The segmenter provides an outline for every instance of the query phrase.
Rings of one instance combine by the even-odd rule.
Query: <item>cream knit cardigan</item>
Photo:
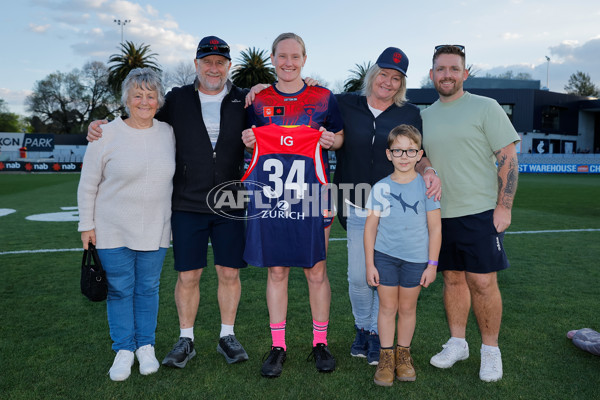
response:
[[[96,247],[100,249],[123,247],[143,251],[156,250],[160,247],[168,247],[170,243],[170,229],[172,182],[175,169],[175,140],[171,126],[154,119],[152,128],[144,129],[136,129],[130,127],[119,117],[108,124],[102,126],[102,138],[88,144],[85,155],[77,194],[80,221],[78,227],[79,232],[95,229],[96,237]]]

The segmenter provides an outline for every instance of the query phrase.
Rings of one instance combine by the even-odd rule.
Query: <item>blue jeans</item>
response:
[[[366,268],[363,237],[364,235],[364,227],[366,220],[366,210],[358,209],[352,206],[346,205],[348,210],[347,227],[348,269],[349,295],[356,326],[360,329],[363,327],[365,331],[373,331],[378,333],[377,322],[379,307],[379,300],[377,290],[367,284],[366,277]]]
[[[162,247],[155,251],[137,251],[124,247],[109,249],[98,249],[98,253],[106,273],[108,285],[107,312],[110,334],[113,343],[112,347],[113,351],[125,350],[134,351],[138,348],[148,344],[154,345],[158,311],[159,297],[159,282],[163,263],[167,249]]]

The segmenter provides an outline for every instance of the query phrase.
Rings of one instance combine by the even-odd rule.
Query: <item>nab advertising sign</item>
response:
[[[7,161],[1,162],[0,160],[0,172],[15,172],[19,171],[24,172],[81,172],[82,162],[35,162],[13,161]]]

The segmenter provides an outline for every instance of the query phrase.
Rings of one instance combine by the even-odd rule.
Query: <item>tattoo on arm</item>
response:
[[[515,156],[511,157],[509,161],[505,180],[500,174],[501,166],[505,166],[508,157],[504,154],[498,162],[498,181],[499,185],[498,189],[499,197],[499,203],[508,209],[512,208],[513,203],[517,188],[518,176],[518,158]]]
[[[501,176],[500,177],[500,172],[502,169],[505,163],[506,159],[506,155],[501,155],[501,150],[494,152],[494,154],[496,157],[498,164],[498,177],[497,175],[498,183],[498,193],[502,193],[503,192],[504,182]]]

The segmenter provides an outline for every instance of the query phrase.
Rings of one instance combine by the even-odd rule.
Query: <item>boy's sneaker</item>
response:
[[[261,369],[261,375],[265,377],[278,377],[281,375],[283,368],[283,364],[286,359],[286,351],[281,347],[272,347],[266,359],[263,363]],[[264,355],[263,358],[264,361]]]
[[[131,372],[131,368],[134,362],[134,354],[132,351],[124,350],[119,350],[116,355],[113,363],[109,371],[109,375],[111,380],[116,381],[124,381],[130,376]]]
[[[155,356],[155,352],[154,348],[150,343],[137,349],[135,353],[137,357],[139,364],[139,368],[140,374],[144,375],[148,375],[157,372],[159,368],[159,363]]]
[[[364,328],[359,329],[355,324],[356,335],[351,347],[351,356],[356,357],[367,358],[367,341],[368,333],[364,331]]]
[[[194,343],[192,339],[187,337],[180,337],[178,342],[174,345],[173,349],[169,352],[162,362],[163,365],[171,367],[184,368],[188,361],[196,355],[196,351],[194,349]]]
[[[480,371],[479,375],[481,380],[487,382],[492,382],[500,380],[502,378],[503,374],[501,355],[500,351],[493,351],[481,349],[481,362]]]
[[[217,351],[224,356],[228,364],[236,363],[248,360],[248,356],[246,352],[234,335],[226,335],[228,336],[221,337],[217,346]]]
[[[430,360],[430,364],[436,367],[441,368],[449,368],[453,366],[457,361],[466,360],[469,356],[469,351],[467,342],[461,343],[457,343],[454,340],[450,339],[447,343],[442,346],[443,350],[439,353],[433,356]]]
[[[378,365],[379,361],[380,351],[380,342],[379,335],[373,331],[367,336],[367,360],[368,364],[373,365]]]
[[[314,358],[315,362],[316,369],[320,372],[331,372],[335,370],[336,363],[335,359],[328,348],[328,346],[323,343],[319,343],[313,347],[311,355],[307,358],[307,362],[311,357]]]

